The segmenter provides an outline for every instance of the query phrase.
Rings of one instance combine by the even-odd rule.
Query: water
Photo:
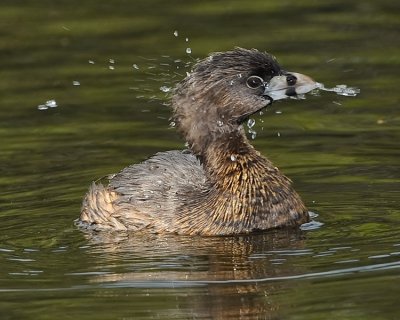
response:
[[[210,1],[199,3],[149,1],[131,3],[123,0],[100,3],[96,1],[27,1],[23,3],[5,0],[0,3],[3,38],[1,43],[0,162],[0,319],[289,319],[397,319],[399,314],[400,246],[400,175],[398,142],[400,138],[397,85],[399,60],[397,3],[391,1],[341,1],[333,3],[306,1],[297,4],[281,1]],[[78,217],[82,198],[90,182],[163,150],[184,148],[184,143],[169,125],[170,111],[162,87],[170,88],[189,71],[193,62],[211,52],[230,49],[236,46],[253,47],[273,53],[287,70],[304,73],[325,84],[343,83],[361,90],[355,98],[327,92],[303,100],[275,102],[258,116],[252,129],[258,133],[252,143],[290,177],[310,210],[317,214],[312,225],[297,231],[283,230],[247,236],[215,238],[115,235],[89,237],[76,229],[72,221]],[[41,111],[37,107],[53,100],[57,106]],[[191,55],[186,54],[186,38],[190,38]]]
[[[257,130],[256,132],[253,128],[256,122],[256,120],[252,118],[249,118],[247,122],[248,132],[253,140],[255,139],[257,135]]]
[[[163,86],[159,88],[160,90],[161,91],[165,93],[167,93],[171,91],[171,88],[170,88],[166,86]]]
[[[45,102],[47,103],[39,105],[37,106],[38,110],[47,110],[49,108],[54,108],[58,107],[57,102],[54,100],[52,99]]]
[[[326,88],[324,84],[316,82],[316,88],[319,90],[334,92],[339,95],[351,97],[355,97],[356,96],[360,93],[360,89],[359,88],[349,87],[348,86],[344,84],[340,85],[336,85],[335,87],[331,88]]]

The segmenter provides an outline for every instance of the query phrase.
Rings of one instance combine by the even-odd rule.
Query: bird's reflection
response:
[[[97,270],[106,270],[108,272],[100,273],[91,279],[94,283],[106,285],[134,287],[146,283],[150,289],[158,286],[170,288],[203,286],[202,295],[179,295],[183,306],[195,314],[218,319],[238,318],[243,319],[258,317],[262,319],[276,319],[279,313],[279,304],[272,298],[277,292],[290,289],[291,282],[275,280],[305,272],[302,268],[282,258],[281,252],[286,252],[289,257],[304,252],[304,235],[298,230],[277,230],[267,233],[230,237],[187,237],[168,235],[149,235],[89,233],[85,235],[90,243],[89,254],[96,256]]]

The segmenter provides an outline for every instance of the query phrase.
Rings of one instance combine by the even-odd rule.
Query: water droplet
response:
[[[73,86],[80,86],[80,82],[78,81],[73,81]]]
[[[237,76],[238,78],[242,78],[242,74],[240,72]]]
[[[171,126],[169,127],[175,127],[176,125],[177,124],[173,121],[171,121],[169,125]]]
[[[386,123],[386,120],[382,119],[379,119],[375,122],[379,125],[381,125]]]
[[[187,38],[184,40],[187,42],[190,40]]]
[[[236,156],[232,154],[230,157],[231,161],[234,162],[237,160]]]
[[[250,130],[253,126],[254,126],[256,122],[255,119],[251,118],[249,118],[247,122],[247,125]]]
[[[92,60],[88,60],[88,63],[90,64],[94,64],[96,63]]]
[[[234,81],[232,79],[229,83],[230,86],[231,84],[231,87],[234,83]]]
[[[55,100],[51,99],[53,100],[49,100],[45,102],[47,103],[45,104],[47,107],[54,108],[58,106]]]
[[[132,67],[137,70],[139,69],[139,66],[137,64],[133,64]]]
[[[53,100],[47,100],[45,104],[41,104],[37,106],[38,110],[47,110],[49,108],[54,108],[58,106],[55,100],[51,99]]]
[[[256,122],[255,119],[251,118],[247,121],[247,125],[249,129],[248,131],[250,135],[251,133],[251,138],[254,140],[256,138],[257,132],[251,128],[255,127],[254,126]]]
[[[171,91],[171,88],[166,86],[161,86],[160,89],[162,92],[167,93]]]
[[[188,72],[186,72],[186,76],[189,77],[190,75],[190,73]]]
[[[274,112],[277,114],[282,114],[282,111],[278,110]]]
[[[280,132],[277,132],[277,136],[280,137],[281,136]]]
[[[115,67],[110,65],[109,68],[110,70],[114,70],[115,68]]]
[[[176,29],[173,33],[175,37],[178,37],[179,34],[177,30]]]
[[[115,62],[115,60],[113,59],[109,59],[109,63],[114,64]]]
[[[217,124],[220,128],[221,127],[225,124],[221,121],[219,120],[218,119]]]
[[[186,47],[186,52],[187,54],[191,54],[192,53],[192,49],[188,47],[187,49]]]

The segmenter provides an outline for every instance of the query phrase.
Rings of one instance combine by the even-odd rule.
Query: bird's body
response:
[[[291,185],[291,181],[281,173],[274,165],[251,146],[245,135],[242,124],[248,117],[281,97],[297,94],[296,83],[298,91],[303,90],[305,85],[309,85],[308,78],[300,79],[302,75],[285,73],[271,56],[255,50],[236,49],[225,53],[217,53],[198,63],[191,74],[176,87],[172,100],[175,121],[179,131],[189,144],[189,150],[160,152],[142,163],[129,166],[110,178],[108,186],[93,183],[84,199],[79,224],[93,230],[124,230],[140,232],[212,235],[223,235],[247,233],[285,226],[297,226],[310,220],[307,209]],[[272,83],[282,76],[287,86]],[[294,84],[289,82],[289,76],[295,77]],[[273,100],[266,92],[276,96]]]

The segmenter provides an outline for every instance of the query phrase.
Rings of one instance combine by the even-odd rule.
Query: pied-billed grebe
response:
[[[160,152],[144,162],[130,166],[110,178],[108,186],[93,183],[84,199],[80,218],[77,224],[93,230],[122,230],[195,235],[225,235],[246,233],[284,226],[297,226],[309,221],[308,211],[288,179],[267,159],[254,149],[247,139],[242,125],[250,116],[268,106],[272,101],[305,93],[315,88],[315,82],[307,76],[282,70],[273,56],[254,50],[237,48],[231,51],[213,54],[196,64],[190,74],[175,88],[172,99],[173,118],[179,131],[187,141],[190,150]]]

